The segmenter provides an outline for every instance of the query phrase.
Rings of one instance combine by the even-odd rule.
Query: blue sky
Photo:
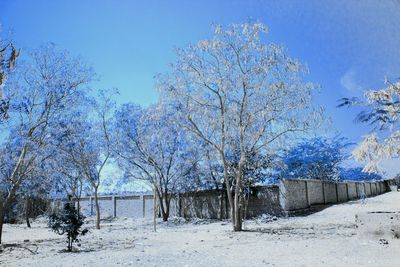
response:
[[[131,101],[146,105],[156,101],[157,95],[153,87],[155,74],[165,72],[169,62],[174,59],[173,48],[185,46],[211,36],[211,23],[229,24],[245,22],[250,18],[261,21],[269,27],[268,41],[286,45],[289,54],[307,64],[310,70],[309,79],[321,85],[321,92],[317,99],[318,103],[325,106],[335,129],[354,141],[358,141],[362,135],[368,133],[369,128],[353,122],[356,110],[336,109],[337,100],[344,96],[360,95],[365,89],[382,87],[384,78],[394,79],[400,76],[400,28],[397,23],[400,16],[400,2],[394,0],[378,1],[373,0],[355,1],[332,0],[322,1],[313,0],[249,1],[181,1],[75,0],[0,0],[0,22],[5,33],[12,32],[12,37],[22,51],[36,47],[47,42],[52,42],[76,55],[81,55],[88,64],[92,65],[102,79],[93,86],[100,88],[118,87],[121,93],[119,102]]]

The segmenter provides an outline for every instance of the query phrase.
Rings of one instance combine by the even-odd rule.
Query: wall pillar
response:
[[[144,219],[146,215],[146,209],[145,211],[146,207],[146,203],[145,196],[143,195],[141,195],[140,198],[142,201],[142,214]]]
[[[117,207],[116,203],[117,205],[116,201],[116,197],[114,196],[112,196],[113,210],[113,217],[117,217]]]
[[[93,197],[91,196],[89,197],[90,207],[90,215],[92,216],[94,214],[93,207]]]
[[[306,199],[307,207],[311,206],[310,205],[309,196],[308,191],[308,187],[307,180],[303,181],[305,182],[305,187]]]

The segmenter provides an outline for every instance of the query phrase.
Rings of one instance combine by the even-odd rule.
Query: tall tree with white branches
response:
[[[10,87],[11,81],[3,88],[11,98],[9,111],[10,118],[0,125],[0,130],[4,137],[0,144],[6,153],[0,154],[3,169],[0,175],[1,191],[6,193],[0,194],[0,243],[5,214],[12,204],[23,183],[30,177],[35,177],[32,173],[39,162],[45,161],[53,155],[51,140],[52,133],[63,134],[58,129],[58,119],[68,108],[76,104],[76,96],[83,92],[87,83],[91,81],[93,76],[92,72],[78,60],[70,57],[67,52],[55,50],[53,46],[47,46],[33,53],[29,64],[19,68]]]
[[[266,44],[264,40],[267,29],[262,23],[244,23],[224,29],[220,26],[214,26],[214,36],[208,40],[203,40],[184,49],[177,49],[177,61],[171,65],[171,71],[159,77],[158,89],[167,100],[179,109],[184,119],[179,122],[181,126],[210,146],[218,154],[224,170],[224,180],[227,191],[234,231],[242,231],[242,213],[244,185],[244,168],[249,162],[248,156],[264,152],[268,154],[277,149],[293,136],[311,130],[321,113],[311,107],[312,95],[316,88],[313,83],[305,82],[303,78],[307,71],[298,61],[287,56],[285,48],[272,43]],[[239,159],[233,179],[229,180],[227,152],[235,150],[233,146],[238,146]]]

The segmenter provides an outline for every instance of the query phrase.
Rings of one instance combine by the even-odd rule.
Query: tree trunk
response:
[[[228,165],[223,154],[221,154],[222,162],[223,160],[224,170],[224,178],[226,189],[227,196],[230,208],[230,215],[232,219],[232,223],[234,227],[235,224],[235,219],[234,206],[234,202],[232,194],[231,187],[229,182],[228,169]]]
[[[156,191],[157,190],[153,189],[153,222],[154,232],[156,232],[156,221],[157,205],[157,198]]]
[[[70,237],[68,237],[68,244],[67,248],[68,252],[72,252],[72,238]]]
[[[98,189],[99,188],[95,187],[94,194],[96,210],[96,229],[100,229],[100,208],[98,198]]]
[[[162,212],[162,215],[163,221],[168,221],[169,214],[167,213],[169,212]]]
[[[166,195],[162,197],[164,198],[160,200],[161,210],[163,221],[168,221],[169,215],[169,202]]]
[[[2,233],[4,221],[4,216],[5,216],[4,212],[3,207],[2,208],[0,204],[0,245],[2,242]]]
[[[80,200],[78,197],[77,202],[77,209],[79,215],[80,213]]]
[[[26,223],[28,228],[31,228],[31,225],[29,220],[30,210],[30,204],[29,197],[26,197],[25,202],[25,215]]]
[[[234,215],[235,213],[234,220],[234,231],[242,231],[242,220],[240,202],[240,193],[238,189],[238,186],[236,185],[234,200]]]
[[[241,194],[242,179],[243,173],[243,168],[245,164],[244,154],[243,153],[244,149],[242,147],[241,150],[241,157],[238,165],[238,169],[236,175],[235,189],[234,202],[234,214],[235,212],[234,221],[234,231],[242,231],[242,223],[241,204],[241,200],[240,202]]]
[[[222,220],[223,218],[223,192],[222,189],[219,195],[219,204],[220,208],[219,215],[219,220]]]

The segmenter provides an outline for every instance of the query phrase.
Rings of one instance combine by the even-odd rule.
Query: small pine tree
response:
[[[79,242],[78,235],[85,235],[88,231],[88,229],[81,230],[81,226],[83,225],[85,217],[77,211],[74,205],[68,202],[64,206],[63,211],[58,213],[54,213],[49,216],[49,227],[56,233],[60,235],[67,234],[68,244],[67,251],[70,252],[72,251],[72,246],[73,242]]]

